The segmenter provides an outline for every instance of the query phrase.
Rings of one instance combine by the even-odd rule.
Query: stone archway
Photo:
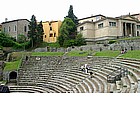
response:
[[[16,82],[17,76],[17,72],[15,71],[13,71],[9,73],[9,81],[12,82]]]

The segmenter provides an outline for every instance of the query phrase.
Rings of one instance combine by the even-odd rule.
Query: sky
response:
[[[68,13],[68,12],[70,5],[73,5],[74,14],[80,19],[83,18],[88,17],[92,15],[96,15],[101,14],[105,16],[111,17],[115,17],[128,14],[135,14],[140,13],[140,0],[114,0],[69,0],[33,0],[2,0],[0,6],[0,23],[4,22],[6,17],[9,21],[19,19],[26,19],[30,20],[33,13],[36,17],[37,21],[44,21],[59,20],[63,20],[64,18]]]

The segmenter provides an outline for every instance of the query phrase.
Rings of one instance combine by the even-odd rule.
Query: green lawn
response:
[[[68,52],[67,55],[68,56],[86,56],[94,54],[93,53],[93,51],[70,51],[72,52]]]
[[[32,51],[31,56],[61,56],[65,53],[61,52],[33,52]]]
[[[19,68],[21,61],[21,59],[16,61],[10,62],[6,62],[6,64],[4,68],[4,71],[8,71],[17,70]]]
[[[105,57],[115,57],[119,55],[120,53],[120,51],[114,51],[108,50],[106,51],[96,52],[94,56]]]
[[[132,50],[134,51],[129,51],[121,56],[121,57],[126,58],[139,59],[140,59],[140,50]]]

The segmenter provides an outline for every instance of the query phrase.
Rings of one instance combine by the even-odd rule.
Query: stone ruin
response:
[[[4,80],[3,79],[3,75],[4,63],[3,61],[0,61],[0,81]]]

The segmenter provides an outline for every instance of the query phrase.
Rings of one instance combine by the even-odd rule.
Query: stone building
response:
[[[2,23],[2,31],[7,34],[17,39],[18,35],[21,34],[26,36],[26,38],[28,33],[29,27],[28,29],[29,21],[26,19],[16,19],[18,20],[7,21]]]
[[[49,21],[51,22],[47,21],[42,23],[43,25],[44,32],[43,41],[48,42],[56,42],[57,40],[57,38],[59,34],[59,30],[62,23],[61,21]]]
[[[0,23],[0,33],[2,29],[2,25]]]
[[[82,33],[84,38],[86,39],[87,43],[91,44],[94,42],[106,40],[119,38],[124,37],[131,37],[140,36],[140,14],[130,15],[131,14],[123,16],[112,18],[114,17],[106,17],[102,15],[97,15],[81,19],[79,19],[79,23],[77,27],[77,29],[78,33]]]

